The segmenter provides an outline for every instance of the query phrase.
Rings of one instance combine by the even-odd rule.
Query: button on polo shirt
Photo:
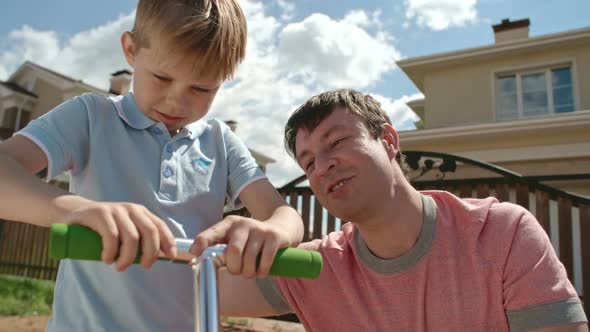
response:
[[[163,173],[164,177],[168,178],[172,176],[174,173],[171,167],[167,166],[166,166]]]
[[[161,135],[162,134],[162,130],[161,129],[157,127],[153,127],[151,130],[153,134],[157,135]]]

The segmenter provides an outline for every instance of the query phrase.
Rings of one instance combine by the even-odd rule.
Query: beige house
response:
[[[424,99],[413,101],[408,104],[422,119],[417,125],[419,129],[399,133],[403,150],[424,150],[450,153],[490,163],[542,181],[546,184],[579,194],[590,196],[590,28],[569,31],[529,38],[529,19],[515,21],[504,20],[493,27],[496,41],[493,45],[401,60],[397,63],[424,95]],[[485,177],[490,175],[461,164],[461,177]]]
[[[0,141],[9,137],[16,131],[25,126],[29,121],[42,115],[63,102],[75,96],[85,93],[90,92],[108,95],[126,94],[129,90],[133,74],[125,69],[111,74],[110,83],[110,90],[106,91],[87,84],[80,80],[72,78],[26,60],[6,81],[0,81]],[[267,165],[276,161],[271,158],[259,152],[249,149],[263,171],[265,171]],[[236,122],[228,121],[229,125],[235,130]]]

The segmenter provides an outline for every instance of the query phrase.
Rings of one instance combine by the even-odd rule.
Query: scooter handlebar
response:
[[[79,225],[55,224],[51,226],[49,246],[49,256],[53,259],[66,259],[89,260],[101,261],[102,240],[99,234],[89,228]],[[295,248],[283,248],[278,251],[275,257],[269,274],[275,276],[306,278],[315,278],[319,276],[322,268],[322,258],[319,252]],[[139,252],[135,262],[139,262],[140,254]]]

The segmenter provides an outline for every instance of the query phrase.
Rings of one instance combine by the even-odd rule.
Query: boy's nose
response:
[[[174,89],[170,89],[170,90],[166,96],[166,103],[170,105],[175,111],[176,113],[180,113],[182,110],[186,108],[188,102],[187,98],[184,93],[183,93],[179,91],[175,91]]]

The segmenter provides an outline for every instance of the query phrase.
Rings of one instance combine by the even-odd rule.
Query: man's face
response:
[[[345,109],[337,108],[314,129],[310,132],[303,128],[298,130],[295,141],[296,155],[297,162],[307,175],[312,190],[322,205],[328,209],[332,214],[346,221],[353,221],[360,222],[359,218],[364,218],[375,204],[381,204],[380,200],[388,197],[393,179],[393,166],[397,145],[393,148],[385,137],[373,138],[363,121],[355,114]]]
[[[222,83],[221,79],[200,76],[194,65],[192,57],[182,57],[154,42],[149,48],[133,49],[134,45],[126,45],[125,43],[134,43],[130,37],[127,42],[123,36],[123,47],[128,62],[134,69],[133,87],[135,100],[140,110],[152,120],[164,123],[170,132],[174,134],[186,125],[200,119],[206,115]]]

